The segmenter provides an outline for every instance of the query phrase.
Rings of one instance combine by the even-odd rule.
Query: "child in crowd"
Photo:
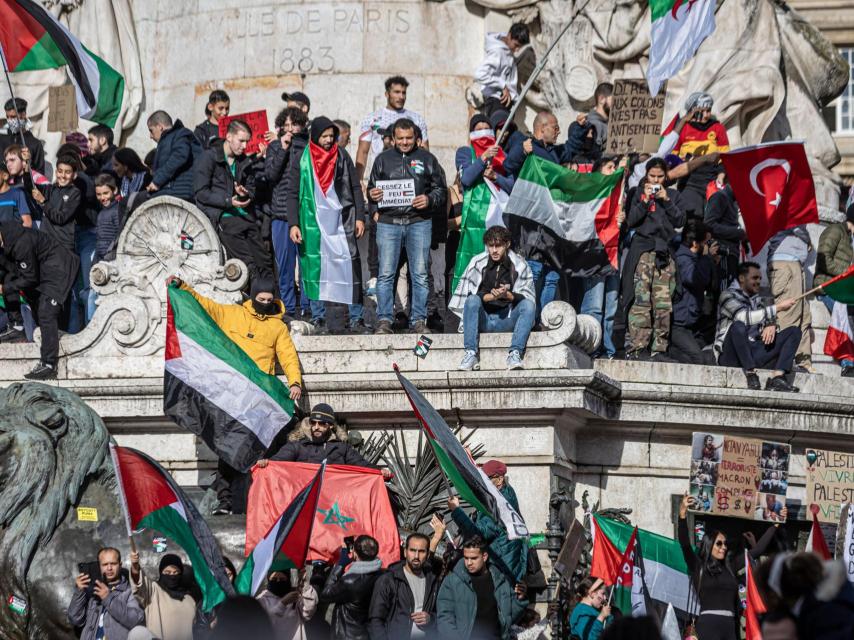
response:
[[[206,120],[199,124],[194,130],[194,134],[203,149],[208,149],[213,141],[219,138],[219,120],[229,114],[230,106],[230,99],[228,95],[225,91],[217,89],[211,92],[205,108]]]
[[[18,221],[27,227],[32,227],[32,220],[27,202],[24,194],[19,188],[13,188],[10,184],[10,173],[7,168],[5,162],[0,162],[0,222],[11,221]]]
[[[46,185],[35,185],[32,191],[32,196],[37,203],[43,207],[43,217],[41,230],[51,236],[61,246],[75,254],[75,240],[76,216],[81,206],[83,196],[74,183],[76,179],[79,166],[77,158],[69,154],[58,156],[55,172],[55,183]]]
[[[94,262],[114,259],[116,254],[116,246],[121,227],[122,216],[121,207],[121,201],[118,197],[118,189],[114,176],[105,173],[97,176],[95,183],[96,196],[101,208],[97,217],[96,230],[97,242]]]

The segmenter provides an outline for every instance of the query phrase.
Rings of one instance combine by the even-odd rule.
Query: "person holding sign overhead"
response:
[[[392,334],[393,304],[393,285],[402,247],[406,250],[412,287],[412,308],[409,325],[413,333],[427,332],[428,261],[432,230],[431,211],[444,211],[447,192],[444,174],[437,159],[429,151],[416,145],[416,124],[411,120],[402,117],[394,123],[392,130],[394,146],[381,153],[374,162],[368,185],[369,206],[377,226],[377,242],[379,257],[379,275],[377,283],[378,319],[375,334]]]

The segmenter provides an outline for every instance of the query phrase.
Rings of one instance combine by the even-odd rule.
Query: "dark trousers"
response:
[[[669,351],[669,356],[681,363],[699,365],[704,363],[703,353],[700,343],[692,329],[672,324],[671,329]]]
[[[379,262],[378,249],[376,237],[377,231],[377,223],[371,218],[368,222],[368,260],[369,278],[378,278],[379,272]]]
[[[212,486],[221,505],[228,506],[236,514],[242,514],[246,512],[247,499],[251,474],[239,472],[221,459],[218,461],[217,476]]]
[[[801,338],[800,327],[789,327],[776,333],[774,342],[768,346],[760,340],[752,341],[748,338],[748,328],[744,323],[736,321],[732,323],[724,342],[719,360],[721,366],[741,367],[745,372],[757,368],[770,368],[781,371],[788,372],[792,369],[795,355]]]
[[[41,360],[46,364],[56,366],[59,355],[59,326],[63,313],[64,308],[63,301],[58,301],[35,290],[24,291],[24,296],[30,305],[35,323],[41,330]]]
[[[259,277],[272,280],[273,276],[272,258],[263,243],[259,226],[253,221],[241,216],[230,216],[220,219],[220,239],[226,248],[229,257],[238,258],[246,264],[251,279]]]
[[[697,621],[696,628],[698,640],[737,640],[740,636],[737,625],[738,618],[734,616],[730,617],[706,614],[698,616]]]

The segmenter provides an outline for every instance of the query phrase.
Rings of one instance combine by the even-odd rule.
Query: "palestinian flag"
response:
[[[197,435],[222,459],[237,470],[246,471],[261,457],[279,431],[291,421],[295,407],[288,389],[278,378],[262,371],[249,356],[232,341],[205,311],[190,292],[171,286],[167,290],[167,319],[164,382],[164,414],[180,426]]]
[[[103,60],[87,49],[69,30],[38,3],[33,0],[0,0],[0,40],[9,70],[15,72],[51,69],[66,66],[72,82],[76,89],[77,108],[81,118],[114,127],[120,113],[125,85],[123,77]]]
[[[667,603],[672,603],[675,608],[683,613],[688,613],[689,595],[691,589],[688,569],[679,544],[676,540],[637,528],[637,541],[642,553],[642,565],[643,585],[652,603],[663,611]],[[634,531],[634,527],[595,514],[591,520],[593,532],[593,556],[590,575],[601,578],[609,584],[614,584],[619,575],[625,551]],[[691,603],[696,602],[696,597],[691,597]]]
[[[847,305],[840,302],[834,302],[830,325],[827,330],[823,352],[838,361],[854,361],[854,335],[850,322]]]
[[[482,514],[503,525],[507,533],[510,540],[528,537],[528,530],[522,518],[495,487],[483,471],[476,464],[441,416],[410,381],[403,376],[395,364],[395,372],[425,433],[440,466],[445,475],[463,499],[473,506]]]
[[[677,74],[694,55],[701,44],[715,29],[715,16],[716,0],[650,0],[651,22],[649,62],[646,74],[650,92],[653,96],[657,95],[663,82]]]
[[[745,640],[762,640],[761,630],[758,617],[766,612],[767,610],[757,587],[753,573],[754,569],[748,552],[745,550],[746,590],[745,631]]]
[[[624,615],[630,615],[634,617],[646,615],[646,604],[644,594],[643,578],[640,561],[640,551],[637,538],[638,530],[636,526],[632,532],[618,567],[618,573],[614,582],[614,591],[612,595],[612,601]]]
[[[854,304],[854,265],[844,273],[831,279],[820,287],[823,293],[831,297],[835,302],[847,304]]]
[[[227,597],[235,595],[234,589],[227,576],[220,549],[211,531],[195,506],[179,487],[169,473],[150,457],[136,450],[111,443],[110,448],[116,474],[119,497],[126,520],[129,537],[136,530],[147,528],[156,530],[171,539],[183,549],[191,562],[196,580],[203,594],[203,611],[209,611]]]
[[[525,255],[535,249],[546,257],[554,268],[578,276],[609,275],[617,271],[619,228],[617,221],[623,178],[623,169],[609,176],[599,173],[578,173],[531,154],[525,161],[504,210],[514,239],[519,238],[518,253]]]
[[[804,550],[813,552],[824,560],[833,560],[833,555],[829,548],[818,518],[819,506],[815,504],[810,506],[813,521],[806,545]]]
[[[362,289],[360,260],[355,238],[355,208],[351,207],[350,214],[344,219],[342,206],[336,188],[336,172],[339,150],[336,144],[328,151],[310,141],[300,159],[299,220],[303,241],[299,246],[300,268],[308,299],[349,304],[361,302]]]
[[[241,569],[235,581],[236,590],[241,594],[254,596],[266,578],[269,571],[281,568],[295,567],[299,569],[305,565],[326,466],[323,462],[311,481],[300,491],[265,535],[254,548]]]

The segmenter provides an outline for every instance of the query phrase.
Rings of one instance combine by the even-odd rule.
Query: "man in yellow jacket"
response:
[[[251,287],[251,298],[242,304],[221,304],[201,295],[179,278],[173,276],[167,279],[167,286],[173,282],[192,295],[227,336],[249,356],[263,372],[275,375],[277,360],[287,379],[292,400],[299,401],[302,391],[302,380],[298,356],[287,326],[283,320],[285,309],[281,300],[275,299],[273,282],[264,278],[254,278]],[[217,515],[245,512],[245,498],[248,487],[249,475],[238,472],[220,459],[218,466],[218,476],[213,485],[216,489],[219,503],[213,513]],[[240,498],[233,503],[233,494]]]

